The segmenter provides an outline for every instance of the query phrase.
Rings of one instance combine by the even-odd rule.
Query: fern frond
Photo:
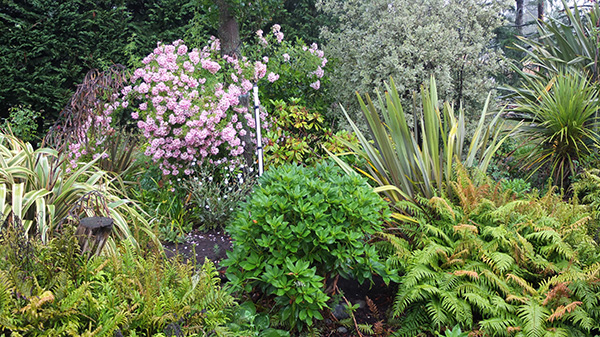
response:
[[[411,252],[409,245],[407,241],[400,238],[398,236],[382,232],[380,232],[375,234],[375,236],[380,238],[384,240],[390,244],[393,249],[393,252],[389,252],[399,257],[405,259],[410,256]]]
[[[413,266],[410,270],[409,269],[404,277],[403,286],[409,288],[414,286],[422,280],[425,279],[434,279],[439,275],[428,267],[428,266],[421,264]]]
[[[486,334],[490,336],[510,336],[511,332],[509,328],[516,325],[516,321],[512,319],[508,319],[499,317],[484,319],[479,322],[479,325]]]
[[[548,322],[552,322],[556,319],[561,319],[565,313],[569,313],[575,310],[575,308],[579,305],[583,303],[579,301],[574,301],[565,306],[561,305],[554,309],[551,314],[548,318]]]
[[[569,331],[565,329],[561,328],[548,328],[544,336],[547,337],[573,337],[575,336],[571,335]]]
[[[510,294],[511,289],[505,280],[502,279],[497,275],[488,269],[481,269],[479,272],[480,277],[480,281],[491,289],[495,289],[503,294]]]
[[[527,336],[538,337],[543,337],[546,332],[545,323],[549,315],[548,309],[540,305],[537,300],[532,299],[525,304],[519,307],[518,312],[518,316],[521,321],[521,326],[523,327],[523,331]]]
[[[534,295],[538,292],[527,282],[527,281],[520,277],[514,274],[510,273],[509,272],[506,276],[507,280],[511,280],[518,285],[528,292],[529,294]]]
[[[505,253],[496,251],[482,256],[482,261],[489,265],[496,273],[502,274],[509,269],[514,265],[515,261],[510,255]]]
[[[592,329],[599,329],[598,321],[590,316],[588,312],[579,306],[575,306],[570,313],[565,314],[563,321],[571,321],[576,326],[587,331],[588,332]]]
[[[369,309],[373,315],[377,318],[379,318],[381,315],[376,304],[367,296],[364,298],[366,299],[366,303]]]
[[[360,332],[372,335],[374,332],[373,327],[369,324],[357,324],[358,330],[360,330]]]
[[[425,308],[430,317],[431,323],[436,329],[440,329],[448,321],[448,317],[446,313],[442,304],[438,299],[432,299],[425,304]]]
[[[396,317],[402,315],[407,307],[412,304],[416,302],[422,301],[426,299],[431,299],[435,295],[439,295],[440,291],[437,287],[427,284],[421,284],[410,287],[404,288],[398,291],[395,301],[393,315]]]
[[[460,224],[458,225],[454,225],[453,228],[455,232],[467,231],[472,233],[474,234],[478,234],[479,232],[478,227],[474,225],[464,224]]]
[[[14,286],[12,281],[4,270],[0,270],[0,327],[5,326],[3,327],[12,328],[12,320],[10,312],[12,311],[13,307],[12,302],[12,298],[11,294],[14,290]]]
[[[511,294],[509,294],[506,298],[506,302],[514,302],[527,303],[529,300],[529,298],[524,296],[519,296]]]
[[[446,199],[438,197],[434,197],[429,200],[429,206],[435,211],[439,214],[446,217],[447,218],[452,220],[456,220],[456,215],[454,211]]]
[[[407,314],[403,316],[400,322],[400,328],[395,332],[395,336],[402,337],[413,337],[418,335],[426,329],[426,327],[430,325],[430,320],[426,311],[420,306],[411,308],[413,310],[407,310]]]
[[[460,276],[465,276],[465,275],[471,278],[472,279],[479,279],[479,275],[477,272],[469,270],[457,270],[453,272],[453,275]]]

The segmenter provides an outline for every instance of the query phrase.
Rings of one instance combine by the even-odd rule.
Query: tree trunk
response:
[[[219,9],[219,24],[218,33],[221,44],[221,53],[224,55],[240,55],[240,51],[239,48],[241,43],[239,31],[239,26],[237,21],[233,16],[230,10],[230,7],[226,0],[216,0],[216,3]]]
[[[523,22],[523,18],[524,0],[516,0],[516,9],[515,24],[517,28],[519,34],[522,34]]]
[[[539,21],[543,21],[544,17],[545,4],[545,0],[538,0],[537,9],[537,18]]]

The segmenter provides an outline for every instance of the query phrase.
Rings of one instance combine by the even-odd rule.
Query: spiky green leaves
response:
[[[505,117],[526,122],[519,130],[520,134],[527,140],[531,141],[536,145],[535,150],[525,158],[525,167],[531,169],[533,173],[545,167],[549,168],[554,181],[562,187],[569,185],[571,178],[577,171],[579,159],[593,151],[600,143],[598,132],[598,111],[600,107],[597,91],[582,75],[559,73],[547,82],[537,81],[532,81],[522,89],[528,92],[516,98],[516,107]]]

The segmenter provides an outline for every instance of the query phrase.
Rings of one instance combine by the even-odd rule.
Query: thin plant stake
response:
[[[261,177],[264,171],[263,166],[263,152],[262,141],[259,111],[259,106],[258,87],[255,81],[253,88],[254,100],[255,124],[257,140],[257,148],[258,164],[259,166],[258,171],[258,175]]]

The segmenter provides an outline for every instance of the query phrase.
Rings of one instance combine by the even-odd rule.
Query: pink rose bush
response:
[[[266,76],[267,66],[261,61],[252,62],[246,58],[220,57],[220,40],[212,38],[210,44],[202,49],[190,49],[180,40],[167,44],[159,43],[152,53],[142,60],[144,66],[135,70],[131,79],[133,84],[130,89],[124,90],[123,104],[129,100],[134,111],[131,115],[147,141],[144,154],[159,164],[164,175],[192,175],[195,171],[195,166],[207,160],[214,163],[236,163],[248,144],[242,139],[250,129],[256,128],[253,112],[240,105],[240,96],[247,94],[253,88],[253,82],[261,79]],[[270,72],[270,81],[279,76]],[[263,111],[262,119],[267,115]],[[118,108],[118,102],[113,108]]]
[[[187,47],[181,39],[169,44],[158,43],[154,51],[143,59],[141,67],[133,71],[130,84],[123,89],[120,95],[111,98],[103,110],[89,119],[81,131],[81,142],[70,145],[73,168],[82,156],[97,156],[102,154],[104,139],[115,133],[113,117],[115,111],[125,109],[136,123],[146,141],[143,153],[157,163],[165,176],[188,176],[194,174],[198,165],[205,163],[237,165],[244,151],[253,145],[246,142],[255,142],[253,135],[246,135],[255,129],[254,111],[240,104],[240,97],[249,94],[255,82],[259,83],[262,104],[269,108],[270,99],[307,98],[305,104],[322,101],[323,95],[316,93],[327,79],[324,69],[328,61],[315,43],[308,48],[301,40],[297,40],[295,45],[285,40],[279,25],[274,25],[268,35],[261,31],[256,32],[257,40],[255,46],[245,46],[246,57],[220,55],[220,41],[213,37],[207,46],[200,49]],[[265,111],[261,111],[261,126],[266,129],[270,125]],[[95,147],[83,146],[84,140],[93,138]],[[318,103],[311,105],[318,109]]]
[[[263,58],[263,63],[268,65],[270,72],[267,76],[268,82],[261,85],[260,90],[263,98],[261,102],[269,109],[275,108],[268,103],[271,100],[281,100],[288,101],[292,98],[299,98],[301,103],[321,113],[325,112],[330,104],[330,98],[322,89],[323,85],[329,82],[326,73],[328,60],[324,57],[324,52],[314,43],[309,46],[299,39],[293,42],[285,40],[280,26],[275,24],[268,33],[261,31],[257,32],[255,45],[244,48],[250,58],[257,59]]]

